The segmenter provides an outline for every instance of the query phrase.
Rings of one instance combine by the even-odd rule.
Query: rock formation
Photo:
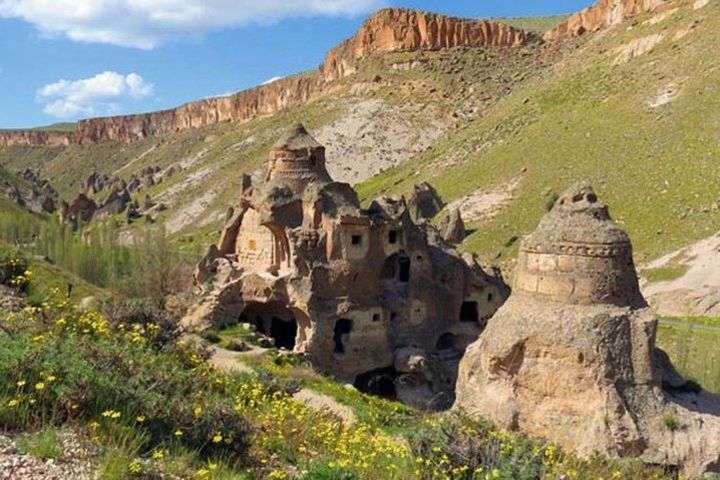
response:
[[[545,33],[543,39],[547,41],[579,36],[587,32],[592,32],[619,24],[625,20],[640,13],[668,8],[679,4],[678,0],[599,0],[598,2],[578,13],[572,15],[564,22],[556,28]]]
[[[195,278],[205,295],[182,322],[187,328],[197,330],[242,322],[254,324],[259,331],[273,338],[276,346],[304,353],[315,367],[341,377],[386,394],[396,387],[385,380],[402,372],[416,374],[421,365],[449,358],[444,379],[432,383],[435,389],[443,382],[452,391],[457,360],[465,347],[477,338],[487,320],[506,299],[507,291],[498,272],[485,272],[472,257],[462,258],[444,243],[433,226],[414,224],[404,199],[380,198],[366,210],[361,208],[356,192],[347,184],[332,181],[325,167],[325,150],[299,125],[271,149],[264,181],[257,185],[247,185],[219,241],[200,262]],[[425,389],[427,399],[435,392]]]
[[[534,39],[530,33],[499,22],[458,18],[404,9],[384,9],[369,17],[357,34],[329,52],[325,61],[317,70],[285,78],[228,96],[192,102],[173,109],[143,114],[91,119],[78,122],[75,132],[15,131],[0,132],[0,146],[64,145],[92,143],[102,141],[132,142],[156,134],[179,131],[222,122],[248,120],[259,116],[275,114],[290,107],[301,105],[322,93],[328,83],[354,73],[358,61],[367,56],[394,52],[463,47],[501,46],[512,47],[523,45]]]
[[[74,132],[39,130],[4,130],[0,132],[0,147],[25,146],[41,146],[60,147],[69,145],[75,143],[76,137]]]
[[[12,175],[6,170],[0,166],[0,197],[5,197],[18,205],[36,213],[42,215],[55,212],[59,198],[58,193],[48,179],[42,177],[36,172],[28,168],[16,175]]]
[[[466,235],[465,225],[458,208],[454,208],[444,216],[439,222],[438,227],[441,233],[443,240],[451,244],[457,244],[462,243]]]
[[[412,215],[417,219],[430,219],[436,216],[445,206],[444,202],[432,185],[426,182],[423,182],[418,185],[414,185],[407,203]]]
[[[655,346],[657,321],[640,293],[629,240],[625,232],[610,220],[607,207],[599,202],[590,186],[578,186],[565,193],[521,246],[512,295],[491,320],[478,341],[469,346],[459,368],[456,406],[496,422],[499,426],[546,438],[580,454],[600,453],[621,456],[638,456],[650,463],[677,465],[689,475],[720,471],[720,399],[705,392],[693,393],[691,386],[675,372],[666,355]]]
[[[71,224],[74,228],[78,228],[79,224],[87,225],[93,218],[98,209],[97,203],[92,199],[88,197],[85,193],[80,193],[70,204],[65,201],[61,201],[59,212],[60,222]]]
[[[355,72],[356,61],[367,56],[395,52],[426,50],[437,50],[454,47],[503,46],[522,46],[531,39],[531,34],[500,22],[459,18],[405,9],[385,9],[368,18],[355,36],[345,41],[329,53],[325,61],[319,68],[320,74],[324,81],[332,81]]]

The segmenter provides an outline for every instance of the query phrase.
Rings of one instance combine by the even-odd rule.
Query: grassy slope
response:
[[[392,102],[416,101],[438,104],[441,112],[462,112],[455,128],[427,152],[362,184],[359,190],[364,201],[383,193],[405,193],[418,181],[431,180],[445,199],[450,201],[479,189],[489,190],[513,180],[521,180],[513,201],[494,218],[470,226],[477,230],[462,246],[488,260],[500,253],[512,259],[517,245],[505,247],[509,239],[532,232],[543,213],[548,198],[581,178],[590,180],[632,237],[641,262],[719,230],[720,214],[715,210],[699,213],[718,200],[712,179],[720,170],[715,159],[720,151],[720,73],[708,63],[720,46],[720,17],[716,3],[695,12],[688,7],[654,26],[642,24],[649,16],[641,16],[632,29],[622,27],[567,45],[563,58],[553,55],[553,48],[533,47],[511,54],[497,50],[463,49],[421,55],[430,60],[423,67],[407,71],[390,69],[392,61],[414,58],[420,54],[405,54],[367,61],[358,75],[341,81],[337,90],[302,107],[242,124],[224,124],[151,138],[127,146],[110,143],[64,149],[20,148],[0,150],[0,162],[16,170],[30,164],[55,181],[63,196],[71,197],[78,183],[93,170],[112,173],[124,166],[123,177],[146,166],[177,164],[204,153],[189,169],[149,191],[152,196],[207,169],[212,171],[193,187],[184,189],[160,220],[180,215],[193,200],[215,190],[204,214],[217,219],[237,197],[241,175],[261,165],[280,128],[301,119],[312,131],[345,113],[348,98],[379,98]],[[621,65],[614,65],[611,50],[656,32],[665,37],[655,50]],[[646,104],[672,83],[681,86],[680,94],[672,103],[653,109]],[[352,89],[379,72],[384,79],[378,89],[368,91]],[[185,233],[215,230],[221,222],[187,225]],[[676,32],[689,26],[695,20],[703,20],[699,27],[681,40],[672,40]],[[255,141],[239,148],[234,146],[249,137]],[[424,119],[417,118],[418,130]]]
[[[716,160],[720,151],[720,71],[707,63],[720,46],[720,17],[717,3],[696,12],[686,8],[655,26],[637,25],[628,31],[623,27],[591,39],[557,67],[554,73],[524,84],[484,114],[482,118],[451,135],[423,156],[366,182],[360,190],[365,198],[383,191],[406,192],[418,178],[431,180],[445,199],[452,200],[477,189],[489,189],[514,179],[522,179],[514,201],[496,218],[474,226],[479,229],[464,243],[464,248],[491,258],[497,252],[514,254],[503,246],[510,237],[531,232],[544,212],[548,192],[560,192],[577,180],[588,178],[611,207],[612,215],[626,227],[633,240],[639,261],[651,258],[719,230],[720,214],[698,212],[718,199],[714,181],[720,168]],[[666,36],[654,51],[615,67],[608,51],[655,32]],[[672,102],[654,110],[646,103],[671,83],[682,84],[680,95]],[[702,18],[701,26],[680,41],[673,41],[675,33]],[[692,208],[695,214],[681,220],[682,209]],[[455,166],[446,166],[449,158],[462,160]]]
[[[498,18],[497,20],[511,25],[517,28],[528,30],[538,33],[542,33],[554,28],[567,19],[568,15],[555,15],[540,17],[524,17]]]

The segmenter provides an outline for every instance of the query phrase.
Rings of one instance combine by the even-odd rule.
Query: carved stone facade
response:
[[[611,455],[640,457],[650,463],[677,465],[689,476],[720,471],[720,399],[706,392],[696,392],[673,368],[666,354],[655,346],[657,320],[640,293],[629,240],[625,232],[610,219],[607,207],[599,202],[592,188],[582,184],[565,193],[521,246],[512,295],[493,317],[478,341],[469,346],[459,366],[456,406],[474,415],[490,419],[501,427],[543,437],[582,454],[601,453]],[[668,418],[678,427],[668,428]]]
[[[275,345],[304,353],[316,368],[350,380],[373,370],[394,370],[398,349],[415,348],[431,358],[440,352],[457,360],[467,345],[478,337],[487,320],[507,298],[508,290],[497,272],[485,272],[472,257],[464,258],[457,254],[430,224],[415,225],[404,199],[380,198],[364,210],[351,186],[332,181],[325,168],[324,149],[300,125],[272,149],[264,182],[246,188],[216,247],[212,248],[197,274],[198,282],[214,284],[185,320],[185,325],[197,329],[246,321],[275,339]]]

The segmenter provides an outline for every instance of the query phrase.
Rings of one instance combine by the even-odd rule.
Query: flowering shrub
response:
[[[5,285],[19,292],[23,293],[27,292],[30,282],[33,273],[28,269],[28,261],[20,250],[0,247],[0,285]]]
[[[185,343],[174,343],[158,349],[155,339],[161,329],[154,323],[111,326],[104,314],[76,309],[63,299],[56,299],[5,317],[1,322],[6,335],[0,335],[0,427],[19,430],[72,420],[97,423],[95,433],[112,432],[114,428],[131,427],[146,438],[146,448],[168,443],[179,444],[207,455],[221,454],[228,458],[243,460],[247,449],[246,437],[249,427],[242,415],[223,399],[229,397],[218,373],[204,363],[202,353]],[[221,441],[216,441],[218,433],[222,435]]]

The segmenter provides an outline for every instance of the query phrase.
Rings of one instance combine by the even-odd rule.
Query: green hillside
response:
[[[511,25],[517,28],[529,30],[540,34],[556,27],[568,18],[568,15],[550,15],[552,16],[536,17],[499,18],[497,20]]]
[[[640,263],[720,230],[717,191],[712,180],[718,173],[717,157],[720,152],[720,73],[711,64],[720,44],[720,7],[713,3],[697,11],[688,6],[659,22],[646,13],[621,27],[556,45],[534,45],[517,49],[460,49],[387,55],[362,61],[356,74],[337,82],[329,92],[299,108],[245,123],[223,124],[152,137],[126,146],[112,142],[63,148],[0,148],[0,163],[15,171],[30,166],[50,178],[65,198],[72,198],[82,181],[93,171],[126,177],[149,166],[181,166],[183,171],[144,192],[170,207],[157,218],[173,234],[211,233],[220,228],[226,208],[237,199],[242,173],[250,173],[263,164],[269,148],[282,128],[301,120],[313,134],[322,133],[329,148],[328,163],[346,169],[385,158],[389,148],[406,148],[404,161],[361,183],[359,190],[365,202],[378,195],[407,193],[415,182],[430,180],[447,202],[472,194],[507,197],[468,221],[474,231],[462,248],[500,262],[514,256],[518,238],[532,230],[554,196],[579,179],[589,179],[632,237]],[[541,29],[560,21],[561,17],[517,20],[518,25]],[[649,51],[623,62],[616,59],[650,43],[654,34],[662,39]],[[410,147],[433,126],[438,131],[417,154]],[[399,125],[415,133],[395,138],[392,127]],[[387,130],[387,137],[366,141]]]
[[[621,27],[588,40],[555,66],[550,73],[523,84],[488,110],[477,120],[450,134],[424,155],[366,182],[360,189],[366,199],[383,192],[405,192],[418,177],[431,181],[448,201],[478,190],[492,191],[504,184],[518,183],[511,201],[494,218],[472,224],[476,231],[463,246],[488,258],[500,253],[513,254],[512,238],[532,232],[553,194],[558,193],[577,180],[588,178],[611,208],[611,213],[628,231],[634,243],[638,261],[646,260],[717,231],[720,227],[717,188],[713,180],[720,170],[720,72],[709,65],[720,47],[720,5],[714,3],[696,12],[689,7],[654,25],[646,23],[650,15],[640,16],[632,29]],[[662,34],[662,41],[651,51],[624,63],[614,64],[620,50],[635,40]],[[678,90],[671,102],[654,108],[650,106],[664,92]],[[698,25],[680,39],[674,39],[693,25]]]

